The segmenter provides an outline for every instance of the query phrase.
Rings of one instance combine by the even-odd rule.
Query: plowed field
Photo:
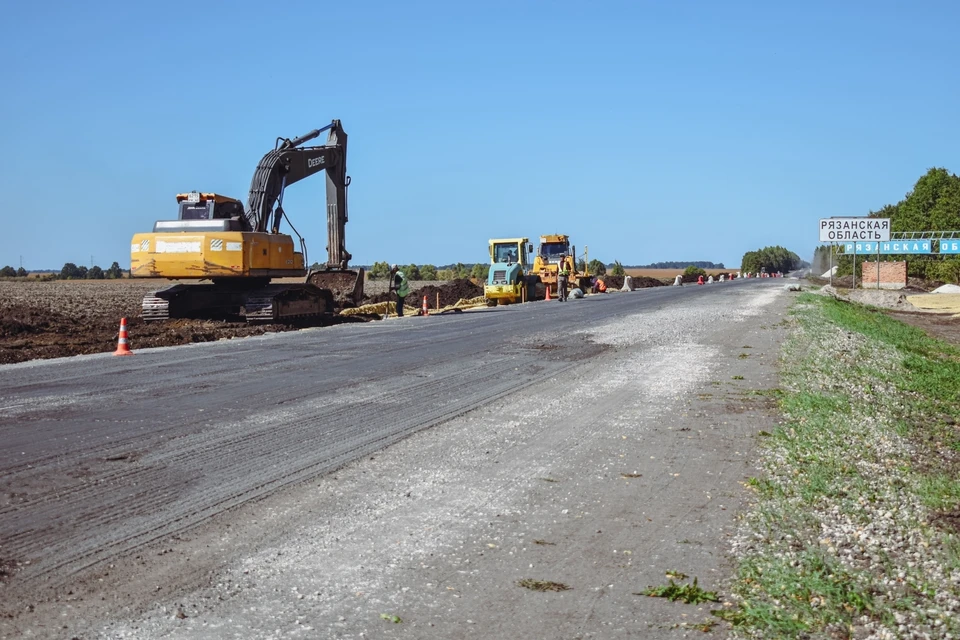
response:
[[[177,345],[236,338],[272,332],[295,330],[300,327],[280,324],[252,325],[242,322],[179,319],[147,323],[140,316],[141,301],[144,294],[170,285],[164,280],[114,280],[70,281],[0,280],[0,364],[111,351],[116,349],[121,318],[127,318],[131,349]],[[411,293],[406,300],[408,306],[419,308],[424,293],[433,307],[439,292],[441,305],[452,304],[461,298],[482,295],[482,288],[467,280],[447,282],[411,282]],[[385,298],[386,283],[372,282],[366,287],[368,300],[376,301]],[[371,318],[336,316],[312,325],[364,321]]]

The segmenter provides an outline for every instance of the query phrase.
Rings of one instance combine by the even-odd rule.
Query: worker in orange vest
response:
[[[599,278],[596,278],[593,287],[593,293],[605,293],[607,288],[603,280]]]

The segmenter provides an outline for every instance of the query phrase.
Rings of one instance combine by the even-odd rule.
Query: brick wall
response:
[[[880,288],[885,289],[899,289],[905,287],[907,283],[907,262],[902,261],[900,262],[880,262],[879,276]],[[862,286],[865,288],[876,288],[878,279],[877,274],[877,262],[864,262],[862,265]]]

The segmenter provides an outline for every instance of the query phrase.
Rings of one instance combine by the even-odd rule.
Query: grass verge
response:
[[[714,613],[732,623],[734,636],[762,638],[828,637],[833,638],[960,638],[960,432],[956,425],[960,409],[960,351],[878,311],[817,295],[800,294],[791,316],[791,330],[781,355],[781,408],[784,424],[760,440],[762,477],[749,480],[756,498],[743,515],[733,547],[740,567],[732,589],[735,607]]]

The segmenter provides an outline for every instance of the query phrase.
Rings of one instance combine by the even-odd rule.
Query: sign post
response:
[[[856,289],[856,258],[859,241],[881,242],[890,240],[890,218],[855,217],[834,217],[819,220],[819,241],[832,243],[845,242],[849,246],[849,241],[853,241],[853,288]],[[878,279],[879,284],[879,244],[877,250],[878,255],[877,259]]]

